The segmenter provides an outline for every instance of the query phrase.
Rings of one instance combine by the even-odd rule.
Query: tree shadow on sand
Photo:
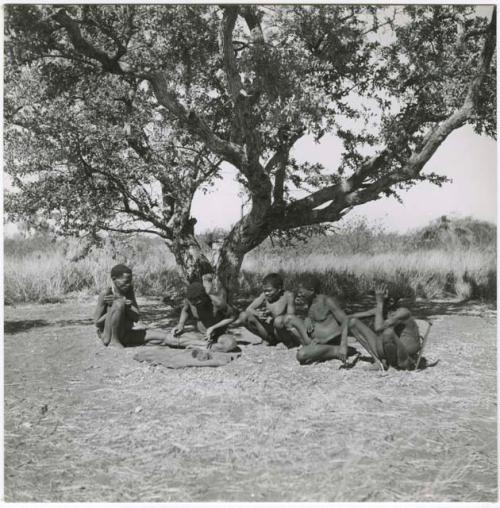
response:
[[[409,308],[417,319],[429,319],[435,316],[452,315],[487,317],[496,317],[496,302],[471,300],[470,301],[440,300],[417,301],[411,302],[401,300],[400,306]],[[373,308],[375,304],[373,298],[366,297],[361,302],[352,302],[346,303],[345,307],[348,313],[352,313]]]
[[[375,360],[370,356],[359,355],[355,360],[345,365],[341,366],[341,368],[346,369],[351,369],[356,366],[357,362],[363,362],[375,365]],[[415,372],[426,370],[426,369],[435,367],[439,362],[440,360],[438,359],[432,362],[430,362],[423,356],[420,361],[418,369],[410,369],[410,371]],[[398,369],[394,369],[394,367],[390,367],[390,370],[400,370]]]
[[[48,327],[46,326],[55,327],[62,327],[82,325],[89,325],[94,322],[91,318],[84,319],[75,319],[51,321],[38,319],[30,320],[10,320],[4,322],[4,334],[14,334],[27,331],[33,328]]]
[[[4,321],[4,334],[13,334],[29,330],[32,328],[47,326],[53,324],[47,321],[38,319],[32,320],[24,320],[8,321]]]

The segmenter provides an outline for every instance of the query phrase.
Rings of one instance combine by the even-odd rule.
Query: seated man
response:
[[[168,335],[158,330],[148,330],[148,341],[162,340],[162,345],[181,348],[210,348],[215,351],[228,352],[238,350],[236,340],[230,335],[226,333],[228,325],[234,322],[236,317],[233,308],[221,298],[215,295],[209,295],[201,282],[193,282],[187,287],[186,296],[177,326]],[[184,326],[190,315],[196,320],[197,330],[184,332]]]
[[[290,291],[285,291],[283,287],[284,283],[282,277],[278,274],[272,273],[265,276],[262,281],[263,289],[262,293],[240,314],[233,326],[242,325],[252,332],[260,337],[271,346],[281,342],[289,347],[293,347],[299,345],[301,341],[298,335],[293,333],[289,328],[290,319],[295,313],[295,295]]]
[[[99,294],[94,316],[94,321],[97,328],[97,334],[105,346],[111,345],[121,347],[140,344],[144,342],[145,334],[145,329],[134,329],[134,324],[140,320],[139,311],[134,292],[132,278],[132,271],[127,265],[117,264],[111,270],[111,285]]]
[[[407,370],[414,369],[421,346],[418,327],[410,311],[403,307],[397,307],[398,299],[390,295],[386,285],[381,285],[375,289],[376,307],[368,311],[356,313],[349,316],[349,327],[356,337],[361,336],[368,342],[370,346],[385,363],[384,367],[391,366],[398,369]],[[375,316],[374,332],[358,318]]]
[[[297,360],[302,364],[307,364],[335,359],[340,359],[344,364],[348,353],[347,343],[348,319],[335,298],[321,293],[319,279],[313,276],[305,277],[299,287],[299,295],[308,305],[308,315],[304,321],[296,316],[288,318],[288,324],[293,327],[302,338],[303,347],[297,353]],[[340,345],[330,344],[337,338],[337,342],[340,336]]]

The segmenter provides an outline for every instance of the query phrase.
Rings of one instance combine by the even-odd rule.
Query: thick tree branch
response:
[[[180,102],[175,94],[170,90],[166,76],[162,71],[149,74],[148,78],[152,85],[156,97],[160,105],[164,107],[170,112],[196,137],[203,142],[214,153],[237,167],[241,167],[244,159],[244,153],[240,146],[232,142],[223,140],[214,133],[206,122],[200,115],[193,111],[188,111]]]
[[[241,13],[250,31],[252,38],[254,44],[261,44],[265,43],[264,33],[263,32],[259,17],[256,11],[256,6],[247,5],[242,8]]]
[[[386,148],[377,155],[367,160],[351,177],[342,179],[339,183],[323,188],[314,193],[288,205],[284,211],[284,217],[280,219],[282,226],[286,229],[300,226],[317,224],[326,221],[336,221],[352,207],[378,198],[383,191],[387,191],[391,186],[416,178],[425,165],[449,134],[466,123],[473,115],[476,107],[480,88],[488,72],[495,49],[496,21],[496,9],[495,7],[487,32],[476,74],[470,82],[464,102],[462,106],[429,132],[420,150],[412,154],[404,165],[398,170],[379,175],[379,170],[396,155]],[[333,202],[322,209],[315,209],[329,201]],[[367,177],[371,177],[371,183],[366,183]]]
[[[95,47],[84,38],[77,22],[70,17],[64,9],[59,9],[53,17],[53,19],[66,29],[66,31],[75,49],[79,51],[90,58],[99,61],[106,72],[121,74],[125,72],[125,68],[121,65],[116,57],[114,58],[109,57],[103,50]]]
[[[304,129],[299,129],[287,139],[282,141],[280,146],[266,164],[265,169],[266,173],[269,174],[276,168],[275,175],[273,193],[273,203],[278,206],[283,206],[284,188],[284,184],[289,157],[289,153],[294,144],[301,138],[304,133]]]
[[[150,223],[168,235],[172,234],[171,230],[165,226],[165,223],[149,209],[146,209],[143,201],[132,194],[124,183],[117,177],[105,171],[99,169],[93,166],[87,161],[82,153],[79,144],[77,147],[77,154],[80,161],[86,169],[89,175],[95,174],[99,174],[114,185],[120,193],[122,202],[124,207],[124,212],[136,217],[139,219]],[[137,208],[132,208],[131,203],[133,203]]]
[[[156,97],[160,105],[164,107],[180,121],[190,133],[201,141],[215,154],[239,168],[249,181],[257,183],[262,177],[267,178],[263,169],[259,170],[258,163],[259,154],[252,146],[244,150],[238,145],[230,141],[225,141],[215,134],[203,117],[193,110],[187,110],[181,103],[175,93],[171,91],[164,72],[159,71],[135,76],[147,80],[151,83]],[[125,74],[129,73],[124,66],[114,59],[109,57],[106,53],[90,44],[82,35],[78,23],[68,16],[65,10],[61,9],[54,15],[54,19],[65,28],[75,49],[90,58],[99,61],[106,72],[117,74]],[[247,139],[252,139],[256,134],[248,133]]]
[[[171,238],[167,237],[163,232],[155,230],[140,228],[134,229],[136,228],[124,228],[114,227],[104,224],[99,224],[99,228],[107,231],[128,234],[141,233],[139,234],[147,233],[154,234],[168,241],[171,241]]]
[[[233,47],[233,33],[238,13],[238,6],[225,6],[221,26],[222,55],[225,69],[226,76],[228,81],[228,87],[235,106],[240,102],[239,97],[243,88],[237,68],[235,55]]]

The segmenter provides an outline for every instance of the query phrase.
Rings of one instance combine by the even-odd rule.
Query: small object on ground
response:
[[[198,359],[196,360],[203,361],[210,360],[213,358],[212,354],[208,351],[199,349],[195,349],[191,351],[191,355],[192,357]]]
[[[49,405],[46,404],[42,405],[40,411],[42,415],[46,414],[48,410],[48,406]]]

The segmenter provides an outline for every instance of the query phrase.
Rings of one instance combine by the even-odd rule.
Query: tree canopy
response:
[[[251,209],[231,230],[224,242],[218,270],[233,279],[245,254],[273,232],[293,230],[339,220],[351,208],[425,179],[441,184],[443,177],[421,173],[425,164],[450,133],[469,122],[479,134],[496,135],[495,13],[488,20],[470,6],[438,6],[260,5],[111,5],[39,6],[6,6],[5,39],[5,166],[17,190],[6,195],[6,210],[11,218],[49,220],[61,234],[101,231],[153,231],[164,238],[185,270],[190,270],[188,251],[196,244],[190,207],[195,192],[215,183],[222,163],[233,164],[250,199]],[[318,141],[327,133],[342,139],[344,149],[339,167],[297,162],[291,154],[294,145],[302,136],[311,135]],[[293,199],[295,189],[307,191],[303,198]]]

